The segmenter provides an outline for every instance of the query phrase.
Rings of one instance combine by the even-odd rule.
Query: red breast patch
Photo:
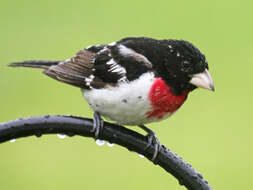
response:
[[[154,118],[161,119],[166,115],[169,113],[173,113],[174,112],[183,104],[186,99],[189,92],[190,91],[185,91],[180,95],[176,95],[170,90],[170,86],[166,85],[165,80],[164,82],[161,78],[157,78],[151,87],[149,94],[149,100],[151,101],[152,109],[152,110],[147,112],[148,118]]]

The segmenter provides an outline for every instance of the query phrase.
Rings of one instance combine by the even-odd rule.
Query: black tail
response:
[[[8,66],[15,67],[28,67],[37,68],[46,69],[50,67],[51,66],[59,64],[62,61],[56,61],[40,60],[30,60],[28,61],[20,62],[16,62],[8,64]]]

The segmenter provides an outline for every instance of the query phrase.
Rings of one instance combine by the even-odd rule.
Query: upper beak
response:
[[[214,85],[210,74],[206,68],[205,71],[201,73],[198,73],[193,75],[191,80],[189,82],[194,85],[198,87],[214,91]]]

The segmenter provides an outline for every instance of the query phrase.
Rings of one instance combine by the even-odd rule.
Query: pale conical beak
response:
[[[197,87],[198,87],[214,91],[214,85],[210,74],[206,68],[205,71],[201,73],[198,73],[193,75],[191,80],[188,82],[196,86]]]

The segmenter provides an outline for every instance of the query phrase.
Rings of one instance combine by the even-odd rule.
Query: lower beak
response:
[[[190,83],[196,86],[197,87],[198,87],[214,91],[214,85],[210,74],[206,68],[205,71],[201,73],[194,74],[189,82]]]

